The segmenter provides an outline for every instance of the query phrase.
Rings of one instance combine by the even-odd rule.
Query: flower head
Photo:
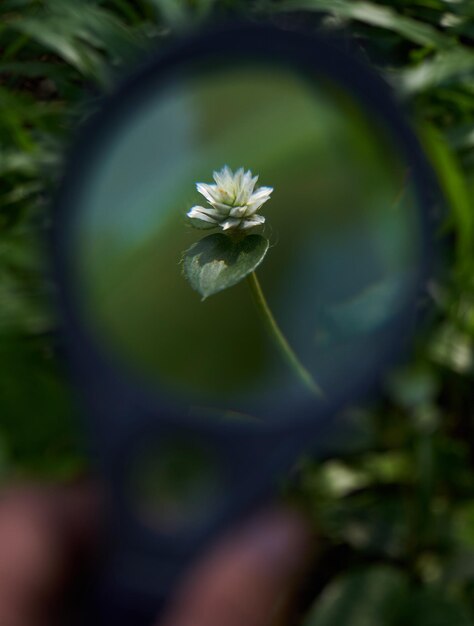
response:
[[[197,190],[205,197],[211,208],[195,206],[188,211],[187,216],[193,219],[197,219],[221,228],[225,231],[245,230],[263,224],[266,218],[256,213],[270,197],[273,187],[261,187],[254,189],[259,176],[252,177],[251,171],[244,172],[244,168],[239,168],[235,173],[226,165],[220,170],[213,173],[215,184],[196,183]]]

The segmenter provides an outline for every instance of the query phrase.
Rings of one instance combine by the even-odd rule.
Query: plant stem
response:
[[[324,398],[324,393],[320,387],[314,380],[310,373],[301,362],[283,334],[275,319],[264,295],[259,281],[255,272],[253,272],[246,278],[251,289],[253,297],[261,315],[272,337],[281,353],[294,372],[304,385],[314,394],[321,398]]]

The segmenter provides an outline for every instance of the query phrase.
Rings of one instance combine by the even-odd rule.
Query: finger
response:
[[[307,524],[298,514],[288,511],[273,511],[260,516],[241,529],[232,533],[219,543],[209,555],[193,569],[183,584],[160,626],[242,626],[267,626],[274,624],[287,601],[289,591],[310,561],[313,550],[312,534]]]
[[[98,525],[98,508],[96,494],[89,488],[77,487],[73,489],[21,487],[4,492],[0,497],[0,626],[40,626],[51,623],[51,612],[57,600],[56,595],[68,578],[73,564],[81,554],[85,556],[93,541]]]

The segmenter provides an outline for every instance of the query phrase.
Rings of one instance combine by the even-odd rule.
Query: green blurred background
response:
[[[461,625],[474,622],[474,450],[473,445],[474,255],[473,251],[474,133],[474,6],[471,0],[395,0],[375,3],[346,0],[198,0],[74,1],[60,0],[3,0],[0,6],[0,410],[0,468],[3,482],[22,477],[69,479],[87,467],[79,421],[58,352],[57,327],[43,238],[50,225],[50,201],[62,172],[64,157],[76,127],[96,110],[102,94],[110,92],[117,80],[137,63],[143,54],[194,28],[211,16],[264,16],[286,28],[348,30],[355,36],[362,55],[391,82],[399,99],[413,112],[422,141],[443,186],[450,207],[443,229],[452,243],[449,265],[442,278],[429,285],[433,316],[431,327],[418,338],[411,363],[393,373],[378,404],[354,410],[350,416],[354,435],[343,451],[322,463],[302,458],[282,494],[305,507],[323,537],[323,565],[309,577],[301,599],[305,609],[295,622],[316,626],[348,623],[358,626],[382,624]],[[262,183],[273,185],[271,177],[262,176]],[[185,231],[190,244],[195,232]],[[189,203],[198,201],[191,189]]]

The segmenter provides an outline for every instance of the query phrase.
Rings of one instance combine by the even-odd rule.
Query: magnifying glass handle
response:
[[[86,593],[88,597],[71,611],[72,616],[68,616],[67,623],[73,626],[156,626],[166,604],[165,598],[154,598],[152,602],[149,597],[145,598],[138,594],[123,591],[118,588],[112,589],[99,585],[90,594]]]
[[[119,583],[112,574],[106,575],[103,569],[99,570],[85,572],[81,578],[68,593],[65,606],[61,612],[61,624],[68,624],[68,626],[155,626],[160,623],[160,618],[166,608],[168,593],[146,594],[138,588],[132,589]]]
[[[146,602],[139,598],[133,598],[129,595],[119,597],[115,595],[102,605],[98,607],[96,614],[97,621],[92,623],[90,619],[84,621],[82,626],[122,626],[157,626],[164,605],[164,601],[151,604]]]

